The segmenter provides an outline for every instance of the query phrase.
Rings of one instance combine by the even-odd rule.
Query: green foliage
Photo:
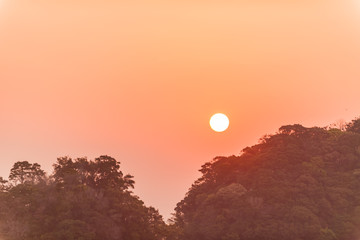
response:
[[[182,201],[177,204],[174,222],[182,234],[181,240],[217,240],[221,239],[262,240],[277,240],[284,239],[307,240],[352,240],[359,236],[360,214],[360,147],[360,131],[356,131],[359,121],[355,121],[347,127],[347,132],[334,129],[306,128],[298,124],[280,127],[278,134],[264,136],[257,145],[245,148],[240,156],[218,157],[211,162],[204,164],[200,171],[202,175],[192,186]]]
[[[11,184],[1,178],[2,190],[0,194],[0,236],[7,240],[90,240],[94,239],[115,240],[162,240],[166,232],[166,226],[157,210],[151,207],[144,206],[143,202],[128,189],[135,187],[131,175],[124,175],[120,170],[120,163],[108,156],[101,156],[93,161],[89,161],[85,158],[72,159],[68,157],[59,158],[54,166],[54,172],[49,179],[45,178],[44,172],[40,169],[40,165],[26,162],[17,162],[11,170],[10,176]]]

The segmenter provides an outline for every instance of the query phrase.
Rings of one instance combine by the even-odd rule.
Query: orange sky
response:
[[[156,207],[167,218],[196,178],[200,176],[197,171],[201,165],[216,156],[238,154],[244,147],[255,144],[262,135],[275,132],[280,125],[298,123],[308,126],[324,126],[341,119],[350,120],[360,115],[360,1],[351,0],[335,1],[201,1],[175,1],[33,0],[0,0],[0,176],[7,177],[13,162],[26,160],[40,163],[48,173],[58,156],[95,158],[102,154],[110,155],[121,161],[123,171],[135,175],[136,187],[135,191],[147,204]],[[225,133],[215,133],[208,126],[209,117],[216,112],[224,112],[230,119],[230,127]]]

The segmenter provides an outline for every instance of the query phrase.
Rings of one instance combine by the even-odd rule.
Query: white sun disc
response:
[[[220,113],[215,113],[210,119],[210,125],[213,130],[217,132],[221,132],[225,131],[228,127],[229,125],[229,121],[228,117],[224,114]]]

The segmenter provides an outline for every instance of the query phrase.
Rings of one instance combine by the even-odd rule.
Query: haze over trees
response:
[[[15,163],[10,173],[8,182],[0,178],[0,232],[3,239],[16,240],[20,239],[33,240],[88,240],[95,239],[138,240],[143,239],[158,240],[163,238],[165,224],[157,210],[151,207],[146,207],[142,201],[130,191],[135,186],[131,175],[124,175],[120,170],[120,163],[108,156],[101,156],[93,161],[89,161],[85,158],[72,159],[67,157],[59,158],[54,166],[54,172],[51,177],[47,177],[38,164],[32,164],[26,161]]]
[[[52,176],[47,177],[39,164],[26,162],[16,162],[10,172],[9,181],[0,178],[0,238],[7,240],[82,240],[102,239],[131,240],[303,240],[355,240],[360,238],[360,120],[358,119],[338,129],[313,127],[309,129],[298,124],[282,126],[276,134],[263,136],[257,145],[243,149],[240,156],[217,157],[212,161],[204,164],[200,170],[202,176],[194,182],[182,201],[177,204],[174,216],[167,226],[158,211],[151,207],[146,207],[142,201],[130,191],[135,184],[131,175],[124,175],[120,170],[120,163],[108,156],[101,156],[93,160],[82,158],[72,159],[68,157],[57,158]]]
[[[360,120],[355,120],[345,126],[344,130],[318,127],[306,128],[298,124],[281,127],[277,134],[264,136],[257,145],[245,148],[240,156],[218,157],[211,162],[204,164],[201,169],[202,176],[192,186],[182,201],[177,204],[173,228],[177,229],[178,235],[171,239],[192,240],[308,240],[354,240],[360,238]]]

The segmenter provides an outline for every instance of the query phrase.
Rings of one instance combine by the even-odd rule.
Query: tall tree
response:
[[[42,180],[45,176],[45,172],[42,170],[40,165],[36,163],[32,164],[27,161],[24,161],[20,162],[16,162],[10,171],[9,179],[15,183],[15,184],[20,183],[20,184],[29,183],[34,183]]]

